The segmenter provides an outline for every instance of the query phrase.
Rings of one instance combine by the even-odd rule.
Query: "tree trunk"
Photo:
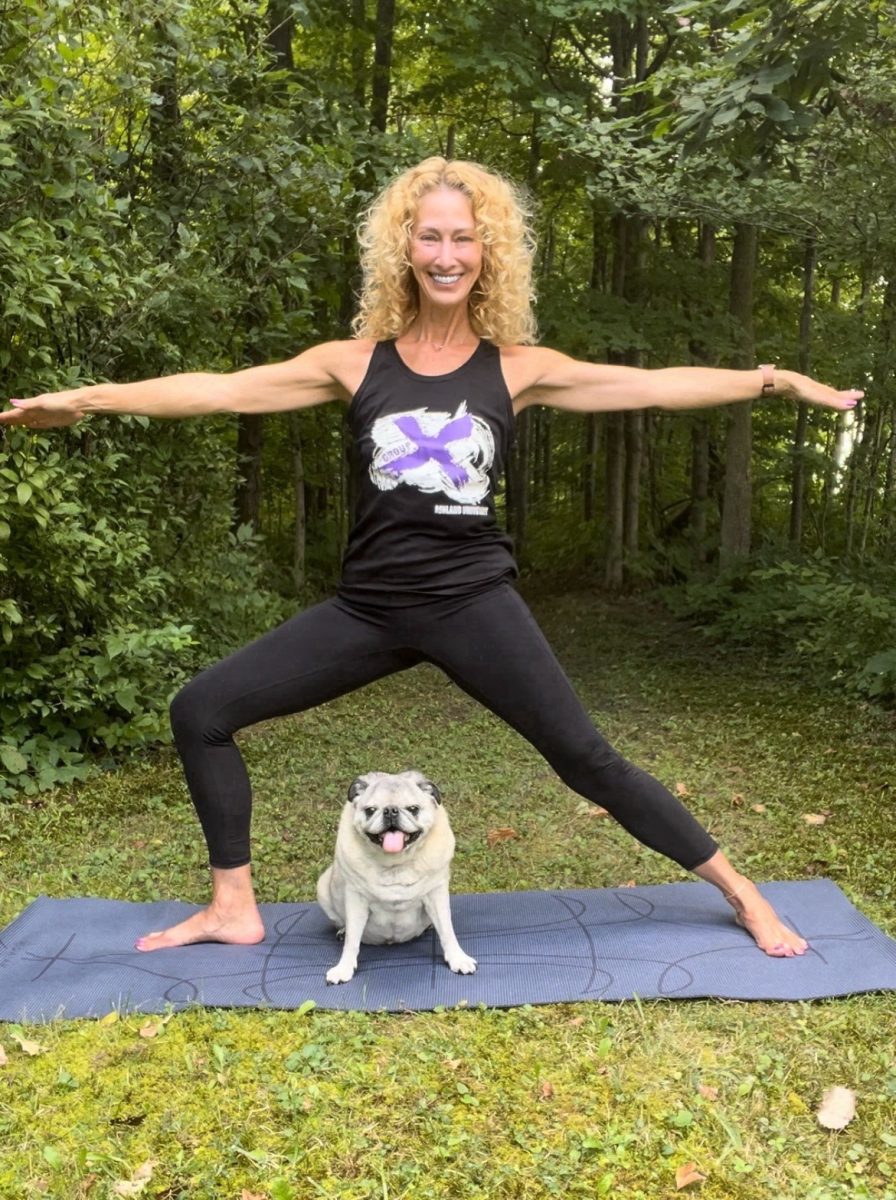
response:
[[[599,421],[597,413],[589,413],[586,418],[585,433],[585,445],[583,469],[583,515],[586,522],[593,521],[596,515],[597,507],[597,458],[599,447]]]
[[[636,410],[624,413],[625,463],[623,532],[624,574],[627,565],[637,554],[639,547],[641,480],[644,457],[644,412]],[[626,242],[626,267],[624,283],[625,298],[630,304],[644,301],[644,282],[647,246],[646,241],[646,219],[639,215],[629,218]],[[626,354],[626,363],[631,366],[643,366],[642,350],[631,347]],[[639,48],[643,43],[644,30],[640,21],[637,26]]]
[[[236,454],[238,481],[235,498],[233,527],[237,528],[243,525],[249,525],[255,533],[259,530],[262,487],[261,461],[264,436],[264,418],[260,415],[240,414],[238,418],[238,430]]]
[[[720,565],[724,568],[748,556],[751,548],[751,517],[752,495],[751,465],[752,443],[752,400],[729,406],[729,423],[727,432],[725,478],[720,543]],[[753,324],[753,305],[757,239],[756,226],[746,223],[736,225],[731,264],[729,311],[740,327],[740,346],[733,356],[731,367],[746,369],[753,365],[754,353]]]
[[[625,442],[623,413],[609,413],[605,415],[606,495],[606,534],[604,583],[609,590],[621,590],[624,579],[625,493]],[[611,287],[613,296],[624,297],[626,276],[628,233],[628,223],[623,213],[616,213],[613,218],[613,253]],[[607,356],[612,361],[619,361],[619,355],[612,353]]]
[[[608,413],[605,418],[606,468],[606,512],[607,530],[604,583],[609,590],[616,591],[621,590],[623,583],[624,553],[624,496],[625,468],[624,421],[622,413]]]
[[[865,412],[866,421],[861,444],[861,457],[865,477],[858,480],[863,493],[862,514],[863,523],[859,557],[864,559],[881,494],[880,474],[887,443],[884,419],[887,411],[878,404]],[[896,270],[891,269],[887,279],[878,328],[878,345],[875,353],[872,377],[872,395],[885,396],[896,365]]]
[[[365,92],[365,81],[366,73],[365,64],[369,35],[367,27],[365,0],[351,0],[351,66],[353,78],[353,98],[359,109],[364,109],[366,101]]]
[[[882,509],[884,516],[884,530],[888,543],[891,542],[893,534],[896,529],[896,429],[891,428],[889,440],[889,448],[886,475],[883,492]]]
[[[541,459],[538,467],[540,482],[540,494],[543,499],[549,500],[551,496],[552,480],[553,424],[553,409],[544,407],[541,411]]]
[[[301,431],[301,420],[298,412],[294,410],[289,412],[289,426],[293,471],[294,514],[295,520],[294,530],[292,571],[294,584],[297,592],[301,592],[306,582],[306,544],[307,510],[305,488],[305,473]]]
[[[531,424],[533,410],[527,409],[522,412],[517,420],[516,438],[509,471],[507,501],[509,530],[514,540],[516,555],[521,559],[524,555],[526,547],[529,498]]]
[[[292,43],[295,30],[295,22],[291,0],[269,0],[268,11],[268,28],[267,43],[274,55],[274,64],[277,69],[294,70]]]
[[[799,402],[792,449],[793,458],[792,464],[790,522],[789,535],[791,544],[797,552],[801,549],[803,527],[806,483],[805,446],[809,420],[809,405],[803,402]],[[803,271],[803,298],[800,318],[799,337],[799,371],[803,374],[810,374],[810,346],[817,258],[817,247],[814,237],[809,237],[805,244]]]
[[[632,411],[624,414],[625,444],[625,463],[623,541],[625,563],[630,563],[637,554],[639,547],[641,476],[644,456],[644,411]]]
[[[689,520],[689,534],[694,560],[701,565],[707,561],[709,550],[707,541],[710,473],[710,425],[712,417],[706,412],[694,414],[691,432],[691,490]],[[704,221],[699,224],[697,243],[697,256],[704,269],[708,272],[715,262],[716,248],[716,230],[714,225]],[[715,360],[710,348],[698,338],[692,337],[690,344],[691,355],[698,362],[706,366],[713,365]],[[709,303],[698,306],[709,310]]]
[[[689,532],[694,558],[698,563],[705,563],[708,555],[707,537],[710,469],[710,442],[708,421],[701,417],[694,421],[691,428],[691,506]]]
[[[237,418],[237,484],[234,502],[233,528],[248,524],[256,533],[259,529],[262,493],[262,452],[264,441],[264,416],[259,414],[239,414]],[[271,0],[268,12],[266,44],[272,55],[272,66],[276,69],[294,69],[292,46],[294,23],[291,6],[287,0]]]
[[[152,92],[159,97],[159,103],[149,105],[149,130],[153,179],[158,185],[169,186],[176,184],[181,177],[181,155],[179,141],[180,114],[177,75],[177,63],[178,49],[172,42],[164,21],[157,19],[154,24],[156,50],[155,61],[155,76],[152,82]]]
[[[377,4],[371,101],[371,126],[382,133],[386,132],[391,81],[392,55],[395,21],[395,0],[377,0]]]

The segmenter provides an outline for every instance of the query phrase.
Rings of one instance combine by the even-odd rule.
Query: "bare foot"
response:
[[[809,947],[805,939],[788,928],[780,919],[771,905],[761,894],[755,884],[749,880],[737,886],[736,894],[731,894],[729,900],[736,911],[735,919],[754,939],[760,949],[770,956],[779,957],[789,957],[803,955]]]
[[[218,913],[210,906],[167,930],[153,932],[136,940],[135,949],[145,952],[203,942],[214,942],[239,945],[249,945],[256,944],[264,939],[265,932],[257,906],[235,913]]]

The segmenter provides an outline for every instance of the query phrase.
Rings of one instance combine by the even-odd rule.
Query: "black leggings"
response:
[[[175,697],[171,709],[172,727],[190,791],[205,835],[212,867],[233,868],[250,862],[251,789],[245,766],[232,737],[237,730],[266,719],[302,711],[423,661],[438,665],[457,685],[528,739],[569,787],[603,807],[638,840],[690,870],[707,861],[718,848],[709,834],[670,792],[648,774],[624,760],[596,730],[526,605],[509,585],[504,584],[476,597],[420,604],[411,608],[363,609],[337,598],[314,606],[200,674]]]

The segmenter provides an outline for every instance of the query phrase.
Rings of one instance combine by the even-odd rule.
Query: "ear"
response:
[[[370,786],[363,777],[357,777],[351,784],[348,790],[348,801],[352,802]]]
[[[429,780],[424,778],[417,782],[417,786],[422,790],[430,794],[437,804],[441,805],[442,801],[441,793],[434,783]]]

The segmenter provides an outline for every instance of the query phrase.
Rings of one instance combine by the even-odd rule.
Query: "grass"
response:
[[[65,1200],[139,1194],[159,1200],[306,1200],[394,1200],[618,1196],[659,1200],[677,1195],[676,1169],[693,1162],[706,1178],[685,1191],[705,1198],[896,1198],[894,995],[879,995],[808,1004],[656,1002],[370,1016],[349,1013],[201,1010],[174,1014],[151,1039],[140,1035],[147,1018],[0,1028],[8,1063],[0,1068],[0,1200],[45,1196]],[[896,935],[892,835],[893,717],[782,677],[757,657],[716,648],[642,601],[614,605],[583,592],[535,600],[535,611],[597,721],[628,756],[687,792],[690,804],[736,863],[760,880],[829,876],[882,928]],[[241,739],[256,789],[255,851],[258,891],[263,900],[309,899],[329,856],[345,788],[356,773],[420,766],[440,784],[459,839],[452,882],[456,891],[608,886],[682,879],[680,869],[639,846],[563,787],[529,747],[430,668],[420,668],[312,712],[249,731]],[[6,806],[0,834],[0,925],[10,920],[37,894],[204,900],[207,883],[203,851],[175,758],[166,750],[70,791]],[[841,1134],[823,1131],[813,1117],[823,1091],[836,1083],[856,1090],[859,1115]],[[520,835],[489,849],[487,831],[508,824]],[[825,826],[808,827],[803,813],[829,812]],[[40,1043],[36,1056],[21,1050],[16,1036]]]

